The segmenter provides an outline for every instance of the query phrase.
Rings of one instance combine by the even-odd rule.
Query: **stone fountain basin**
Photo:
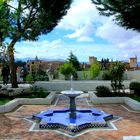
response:
[[[66,96],[71,97],[76,97],[83,93],[83,91],[70,90],[65,90],[67,91],[62,91],[60,92]]]
[[[34,114],[33,117],[33,118],[41,120],[40,121],[40,125],[39,123],[40,128],[53,128],[57,127],[60,128],[62,127],[66,129],[69,128],[71,132],[72,131],[83,128],[83,126],[101,127],[105,127],[106,125],[106,121],[112,119],[113,117],[113,115],[105,113],[104,112],[99,110],[95,108],[91,109],[76,109],[76,119],[69,118],[70,109],[56,110],[50,110],[42,112],[38,114]]]

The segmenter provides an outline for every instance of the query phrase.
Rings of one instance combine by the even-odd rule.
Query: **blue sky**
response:
[[[115,24],[112,17],[106,17],[99,15],[94,4],[91,3],[91,0],[74,0],[67,14],[60,22],[50,34],[40,36],[38,41],[35,42],[29,41],[18,42],[15,46],[16,54],[15,52],[15,57],[19,59],[28,58],[35,58],[37,55],[39,59],[67,59],[69,55],[70,51],[71,51],[77,56],[78,60],[83,62],[88,62],[90,56],[94,56],[101,60],[101,58],[107,58],[115,60],[127,60],[131,57],[137,56],[139,60],[140,56],[140,35],[137,31],[127,30]]]

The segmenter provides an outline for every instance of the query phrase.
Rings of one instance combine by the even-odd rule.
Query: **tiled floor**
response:
[[[109,113],[115,115],[122,117],[122,119],[118,121],[117,121],[113,124],[116,126],[117,130],[93,130],[83,134],[74,138],[71,138],[64,135],[56,132],[57,131],[33,132],[29,131],[32,125],[32,123],[23,119],[26,117],[31,117],[33,113],[37,113],[43,110],[47,110],[49,108],[61,108],[68,107],[68,101],[67,97],[60,96],[60,97],[56,105],[57,106],[51,105],[52,106],[40,105],[24,105],[12,112],[4,114],[0,114],[0,140],[21,140],[19,139],[26,140],[68,140],[72,139],[79,140],[123,140],[123,136],[140,136],[140,113],[136,112],[131,112],[130,108],[126,106],[130,111],[126,110],[123,105],[119,104],[113,104],[95,105],[87,104],[87,98],[78,98],[76,102],[78,107],[86,107],[84,108],[91,107],[95,107],[103,110],[104,111]]]

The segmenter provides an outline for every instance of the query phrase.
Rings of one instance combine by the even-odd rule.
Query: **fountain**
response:
[[[70,104],[69,109],[53,110],[50,109],[46,111],[42,111],[41,113],[32,115],[32,118],[41,120],[40,121],[39,126],[42,129],[53,129],[60,128],[66,130],[70,132],[76,132],[86,128],[101,127],[106,127],[107,125],[107,121],[111,119],[113,119],[113,115],[106,113],[100,110],[95,108],[89,109],[82,109],[76,108],[75,98],[84,92],[80,91],[73,90],[72,79],[73,78],[71,75],[71,89],[67,91],[62,91],[61,93],[70,98]]]
[[[70,111],[69,118],[72,119],[76,119],[76,107],[75,98],[84,92],[80,91],[73,90],[72,80],[73,78],[72,74],[71,76],[71,87],[70,91],[62,91],[61,93],[68,97],[69,97],[70,101],[70,105],[69,109]]]

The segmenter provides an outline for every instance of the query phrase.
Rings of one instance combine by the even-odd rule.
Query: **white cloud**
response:
[[[91,1],[92,0],[74,0],[71,7],[68,11],[67,15],[63,18],[57,27],[58,28],[69,30],[75,30],[85,26],[86,25],[91,25],[91,23],[101,23],[105,21],[106,19],[106,17],[100,15],[99,17],[99,14],[95,6]]]
[[[67,14],[61,21],[58,26],[58,28],[69,30],[69,29],[71,30],[75,30],[82,27],[88,23],[93,21],[94,20],[90,18],[94,18],[94,17],[97,13],[97,12],[94,5],[93,4],[92,5],[90,0],[85,0],[79,1],[81,0],[75,0],[72,5]]]
[[[66,59],[68,56],[70,51],[72,50],[77,57],[78,57],[80,61],[88,61],[88,56],[95,56],[99,58],[99,59],[104,58],[112,58],[121,60],[125,59],[125,60],[136,55],[140,58],[140,48],[139,50],[140,44],[140,34],[135,31],[129,30],[124,29],[124,28],[117,25],[112,21],[112,17],[109,18],[107,17],[100,16],[97,11],[94,4],[92,4],[91,0],[74,0],[74,1],[66,16],[62,19],[58,26],[54,29],[56,30],[59,29],[59,35],[54,31],[52,35],[56,37],[61,38],[53,41],[49,41],[27,42],[23,42],[21,47],[20,48],[21,45],[17,44],[16,47],[16,51],[20,53],[15,53],[16,57],[23,58],[28,57],[35,58],[36,55],[40,58],[58,59],[58,58],[62,59]],[[103,43],[96,44],[94,43],[100,42],[100,37],[109,43],[101,44]],[[78,42],[75,44],[71,44],[74,39]],[[86,43],[82,46],[81,47],[82,42],[89,42],[87,46]],[[96,38],[93,38],[93,35],[95,35],[99,38],[96,42]],[[66,34],[64,38],[62,37],[61,32]],[[68,41],[68,43],[66,42],[64,41]],[[64,40],[61,39],[63,38]]]
[[[71,39],[72,38],[76,38],[78,42],[79,41],[83,39],[79,39],[81,38],[91,38],[93,34],[95,31],[97,24],[102,23],[104,21],[105,17],[99,17],[98,10],[97,12],[96,8],[94,4],[92,4],[91,0],[75,0],[72,5],[67,14],[61,21],[57,27],[58,28],[64,30],[70,30],[74,32],[65,36]],[[86,39],[85,41],[87,41]],[[90,40],[91,42],[91,39]]]
[[[109,17],[104,17],[98,14],[98,12],[95,7],[95,5],[91,3],[91,0],[75,0],[71,8],[68,12],[67,16],[65,16],[58,26],[58,28],[67,30],[71,30],[74,32],[66,35],[67,38],[74,39],[81,42],[82,41],[89,42],[94,40],[92,37],[94,33],[95,35],[99,37],[104,39],[109,43],[113,44],[114,47],[118,47],[120,49],[120,53],[117,55],[118,59],[122,58],[122,59],[127,57],[127,60],[130,56],[132,57],[137,54],[137,55],[140,54],[140,49],[138,50],[139,45],[140,47],[140,34],[135,31],[129,30],[127,30],[123,27],[121,27],[115,24],[116,23],[112,20],[113,18],[114,17],[107,18]]]
[[[77,39],[77,41],[80,41],[85,42],[83,41],[88,42],[89,40],[89,42],[93,41],[92,37],[91,37],[94,31],[93,24],[90,23],[90,25],[88,24],[83,27],[79,28],[80,29],[75,29],[75,31],[73,33],[69,34],[66,35],[67,38],[73,39]]]
[[[139,57],[140,51],[139,47],[140,45],[140,34],[137,32],[129,29],[127,30],[123,27],[121,27],[115,24],[113,20],[112,21],[112,17],[110,17],[102,26],[98,27],[97,32],[96,30],[96,34],[99,38],[100,37],[104,39],[110,43],[114,44],[116,46],[120,49],[120,53],[118,55],[118,59],[129,59],[129,57],[135,57],[133,56],[138,55]]]
[[[84,37],[85,36],[78,38],[77,41],[82,42],[94,42],[93,38],[87,37],[86,36]]]
[[[15,47],[15,51],[18,53],[15,53],[15,57],[18,58],[26,58],[30,57],[31,58],[35,58],[37,56],[40,58],[50,58],[51,56],[52,55],[48,53],[49,51],[54,52],[55,50],[59,50],[63,45],[63,41],[60,39],[52,41],[48,42],[50,41],[40,41],[36,42],[32,41],[26,41],[22,42],[22,46],[21,47],[21,43],[17,43]]]
[[[15,47],[15,51],[18,53],[15,53],[15,57],[18,58],[22,59],[25,58],[30,58],[34,59],[37,55],[39,59],[44,59],[42,58],[49,59],[61,59],[66,60],[68,57],[71,50],[77,57],[79,61],[88,61],[90,55],[91,56],[95,56],[99,58],[97,59],[101,59],[103,57],[101,54],[102,50],[104,50],[104,57],[112,58],[116,58],[116,54],[118,53],[118,50],[110,45],[89,44],[87,45],[77,44],[67,44],[65,43],[60,39],[52,41],[45,41],[31,42],[17,43]],[[22,47],[21,45],[22,43]],[[84,55],[83,53],[84,51]],[[114,52],[116,53],[113,53]]]
[[[114,20],[113,22],[112,17],[110,17],[102,26],[98,27],[96,34],[96,35],[101,37],[109,41],[109,42],[116,43],[120,43],[130,39],[138,34],[137,32],[130,30],[126,30],[125,28],[121,27],[114,23]]]

